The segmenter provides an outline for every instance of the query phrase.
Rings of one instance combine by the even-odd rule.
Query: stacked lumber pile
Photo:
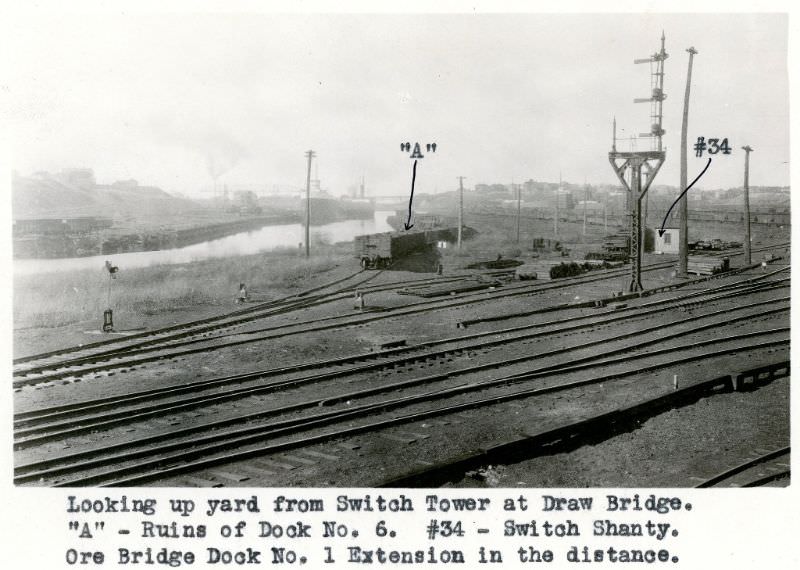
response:
[[[471,280],[455,283],[450,283],[413,287],[408,287],[398,290],[397,293],[403,295],[411,295],[426,298],[430,298],[453,295],[482,290],[487,289],[492,289],[502,286],[502,282],[495,280],[486,281],[476,280]]]
[[[687,272],[699,275],[712,275],[729,270],[729,258],[725,257],[697,256],[688,256]]]

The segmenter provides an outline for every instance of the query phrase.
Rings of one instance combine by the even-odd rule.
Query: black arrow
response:
[[[410,195],[408,211],[408,220],[404,224],[405,231],[412,228],[414,224],[411,224],[412,206],[413,199],[416,174],[417,160],[415,159],[413,167],[412,176],[411,195]]]
[[[660,237],[662,237],[664,232],[665,232],[664,227],[669,216],[671,211],[680,200],[688,191],[703,175],[707,170],[712,162],[712,158],[710,156],[706,165],[702,172],[687,186],[673,203],[668,210],[665,216],[660,229],[658,231]]]

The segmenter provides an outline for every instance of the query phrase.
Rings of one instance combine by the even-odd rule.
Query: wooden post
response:
[[[306,209],[305,232],[305,254],[307,258],[310,257],[310,186],[311,164],[314,153],[311,149],[305,153],[308,160],[306,196]]]
[[[459,204],[458,227],[458,248],[460,252],[462,245],[462,237],[463,215],[463,180],[465,177],[459,175],[459,182],[460,186],[459,191]]]
[[[686,50],[689,54],[689,58],[687,78],[684,101],[681,136],[680,175],[680,186],[679,190],[683,191],[687,186],[687,138],[689,102],[693,57],[698,52],[692,47]],[[678,274],[684,277],[687,273],[688,265],[688,198],[685,193],[681,198],[679,204],[679,215],[680,219],[679,238],[679,253]]]
[[[744,185],[744,213],[745,235],[743,247],[744,251],[744,265],[749,265],[752,263],[751,254],[751,235],[750,218],[749,195],[749,155],[753,149],[749,146],[744,146],[743,149],[746,153],[745,162]]]

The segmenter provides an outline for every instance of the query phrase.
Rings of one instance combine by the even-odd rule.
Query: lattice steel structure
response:
[[[630,220],[630,252],[631,272],[628,290],[633,292],[642,290],[641,273],[643,240],[642,235],[642,200],[664,162],[666,153],[662,145],[662,137],[665,133],[662,127],[663,110],[663,102],[666,97],[663,91],[664,73],[664,63],[668,56],[665,50],[665,37],[662,31],[660,51],[647,58],[634,60],[634,63],[649,63],[651,67],[651,97],[634,99],[634,103],[647,102],[651,103],[651,131],[640,136],[653,138],[652,150],[640,151],[618,152],[616,146],[616,121],[614,121],[614,131],[611,151],[608,156],[610,163],[622,185],[627,189]]]

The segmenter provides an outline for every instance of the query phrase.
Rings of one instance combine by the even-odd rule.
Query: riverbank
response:
[[[15,236],[13,242],[13,253],[15,259],[54,259],[76,257],[84,257],[146,251],[158,251],[183,247],[273,225],[296,223],[300,219],[296,213],[286,212],[272,215],[242,218],[181,228],[175,227],[156,229],[134,229],[123,226],[95,232],[65,233],[58,234],[44,233],[32,235]]]
[[[179,213],[169,212],[153,215],[146,219],[116,216],[101,218],[88,217],[68,218],[16,219],[14,223],[13,242],[13,255],[15,259],[62,259],[139,252],[162,251],[181,248],[271,226],[282,226],[304,222],[305,203],[298,200],[281,201],[277,199],[271,204],[265,204],[253,211],[243,212],[231,207],[218,209],[206,208]],[[311,202],[311,226],[317,226],[352,220],[370,220],[376,215],[371,201],[340,200],[314,198]]]
[[[352,255],[352,243],[317,246],[311,258],[300,257],[296,249],[280,249],[275,251],[231,258],[218,258],[181,264],[159,265],[121,270],[113,281],[103,268],[59,272],[45,275],[15,275],[13,309],[15,355],[28,354],[86,342],[101,329],[104,309],[113,308],[115,329],[122,332],[140,329],[150,329],[234,310],[236,293],[240,283],[246,283],[252,302],[266,301],[293,294],[313,286],[340,278],[359,269]],[[109,284],[111,289],[110,305],[108,299]]]

